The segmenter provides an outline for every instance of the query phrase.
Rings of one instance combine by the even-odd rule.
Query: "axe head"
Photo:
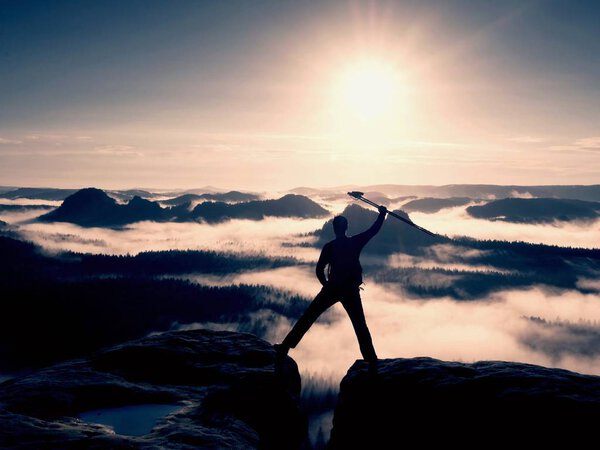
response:
[[[363,192],[357,191],[350,191],[352,192],[348,192],[348,195],[357,199],[360,199],[364,194]]]

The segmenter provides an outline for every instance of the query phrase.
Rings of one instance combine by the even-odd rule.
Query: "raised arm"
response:
[[[385,206],[379,206],[379,215],[375,221],[370,228],[354,237],[358,241],[362,247],[373,237],[379,232],[382,226],[388,211]]]
[[[329,245],[326,243],[321,252],[316,268],[316,275],[319,281],[324,287],[327,282],[327,279],[325,273],[325,269],[327,265],[330,261],[330,256]]]

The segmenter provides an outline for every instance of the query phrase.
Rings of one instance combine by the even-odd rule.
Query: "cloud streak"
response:
[[[105,145],[94,147],[94,152],[100,155],[128,156],[145,156],[141,151],[135,150],[135,146],[116,144],[110,145]]]
[[[554,145],[549,147],[550,150],[561,151],[586,152],[600,152],[600,136],[594,136],[590,137],[582,138],[576,140],[569,144],[559,145]]]
[[[18,145],[22,143],[24,141],[12,139],[8,139],[0,137],[0,145]]]
[[[508,141],[519,143],[528,144],[532,144],[541,143],[545,141],[545,139],[540,137],[532,136],[518,136],[507,139],[510,140]]]

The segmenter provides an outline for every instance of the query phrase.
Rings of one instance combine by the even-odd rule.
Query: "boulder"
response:
[[[111,448],[144,449],[250,448],[281,449],[298,449],[306,435],[306,419],[298,407],[297,400],[300,390],[300,379],[296,363],[289,356],[275,374],[275,353],[271,345],[250,334],[207,330],[193,330],[158,334],[100,351],[88,357],[58,364],[23,377],[12,379],[0,384],[0,448],[31,449]],[[173,411],[158,419],[149,432],[143,435],[130,435],[81,417],[85,412],[132,406],[173,405]]]
[[[333,420],[333,426],[329,449],[368,448],[378,449],[393,448],[485,448],[491,445],[507,448],[542,448],[560,443],[568,443],[568,448],[584,448],[597,438],[597,421],[600,416],[600,377],[580,374],[564,370],[514,362],[484,361],[468,364],[421,357],[410,359],[391,359],[378,361],[378,373],[370,372],[365,361],[357,361],[343,378]]]

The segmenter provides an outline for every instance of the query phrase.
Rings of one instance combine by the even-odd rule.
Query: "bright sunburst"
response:
[[[339,84],[338,101],[341,107],[360,120],[367,122],[384,118],[392,111],[400,90],[401,85],[398,73],[391,66],[379,61],[361,61],[346,68],[341,77]]]
[[[392,62],[381,59],[361,59],[347,65],[339,70],[333,86],[333,100],[331,117],[333,126],[332,130],[336,140],[335,148],[340,153],[347,153],[354,150],[362,152],[366,150],[383,152],[399,137],[408,126],[406,112],[410,107],[410,98],[407,80]]]

